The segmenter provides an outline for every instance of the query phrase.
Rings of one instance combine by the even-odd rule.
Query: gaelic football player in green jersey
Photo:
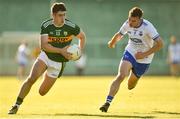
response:
[[[71,55],[67,51],[68,46],[70,45],[73,38],[73,37],[77,37],[79,40],[79,46],[83,51],[83,49],[85,45],[85,35],[83,31],[77,25],[66,19],[66,8],[64,3],[54,3],[52,6],[51,11],[52,15],[52,19],[47,20],[42,23],[41,28],[41,35],[40,40],[41,52],[39,56],[32,67],[32,69],[29,75],[25,81],[24,82],[17,97],[17,99],[15,103],[9,111],[8,114],[16,114],[25,97],[26,97],[30,90],[32,86],[41,75],[45,72],[43,79],[43,81],[39,89],[39,93],[42,97],[43,96],[49,91],[55,82],[57,78],[58,78],[62,75],[65,65],[65,63],[69,61],[71,59]]]

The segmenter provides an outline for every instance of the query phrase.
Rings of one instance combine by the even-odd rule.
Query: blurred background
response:
[[[28,62],[26,73],[28,73],[33,62],[38,54],[40,27],[42,22],[50,17],[50,7],[52,3],[56,1],[65,3],[68,11],[67,18],[77,24],[83,29],[86,34],[87,38],[87,42],[85,50],[85,56],[81,64],[83,65],[84,75],[113,75],[117,73],[118,65],[121,58],[123,52],[128,40],[127,36],[119,43],[115,49],[110,49],[107,47],[107,43],[113,35],[117,31],[127,18],[128,12],[132,7],[137,6],[143,9],[144,13],[144,18],[152,22],[157,29],[159,33],[164,40],[165,46],[161,51],[156,54],[148,72],[146,73],[149,75],[170,75],[170,67],[167,60],[168,54],[168,47],[170,43],[170,38],[172,35],[176,36],[178,43],[180,40],[180,33],[179,35],[180,27],[180,18],[178,14],[180,11],[180,0],[52,0],[54,1],[46,0],[0,0],[0,12],[1,16],[0,21],[0,75],[16,75],[18,67],[16,59],[18,48],[22,42],[26,42],[28,45],[28,53],[29,57]],[[64,74],[67,75],[73,75],[77,74],[77,68],[78,62],[74,62],[70,61],[66,66]],[[72,43],[77,43],[78,40],[74,39]]]

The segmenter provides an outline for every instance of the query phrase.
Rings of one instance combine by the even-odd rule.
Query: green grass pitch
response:
[[[23,81],[19,81],[14,77],[0,77],[0,118],[3,119],[67,119],[106,119],[129,118],[165,118],[169,119],[174,118],[180,118],[180,78],[167,77],[153,76],[146,76],[141,78],[136,88],[130,91],[127,88],[127,79],[123,82],[117,95],[112,103],[108,113],[103,113],[99,111],[99,106],[103,104],[107,93],[109,88],[109,85],[113,77],[109,76],[88,76],[82,77],[64,76],[57,80],[54,86],[46,96],[40,96],[38,92],[40,84],[42,80],[40,79],[36,82],[31,91],[24,101],[17,114],[18,115],[8,115],[7,112],[14,102],[16,98],[19,89]]]

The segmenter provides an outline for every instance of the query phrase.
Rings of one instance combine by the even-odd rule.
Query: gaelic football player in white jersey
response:
[[[122,58],[120,62],[118,73],[116,77],[111,84],[109,92],[107,96],[106,101],[99,109],[103,112],[107,112],[111,102],[118,91],[120,86],[120,85],[126,76],[128,76],[128,88],[129,90],[133,89],[136,85],[141,76],[147,71],[151,62],[153,58],[154,53],[160,50],[163,46],[163,42],[159,34],[153,25],[148,21],[142,18],[143,12],[140,8],[136,7],[133,7],[129,12],[128,20],[122,25],[120,29],[112,38],[108,43],[108,47],[110,48],[114,48],[117,42],[121,40],[126,33],[129,37],[129,41],[126,47]]]

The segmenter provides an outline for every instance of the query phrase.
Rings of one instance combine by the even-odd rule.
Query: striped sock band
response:
[[[112,96],[107,96],[106,102],[110,104],[112,102],[113,98]]]

